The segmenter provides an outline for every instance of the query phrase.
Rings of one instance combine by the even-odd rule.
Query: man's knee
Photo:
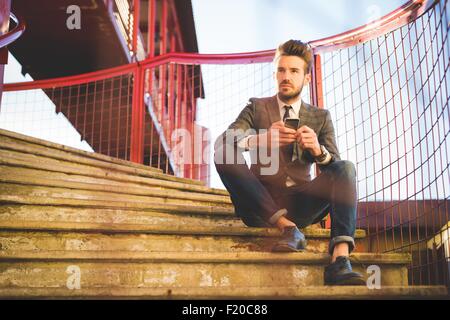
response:
[[[334,173],[340,176],[343,176],[354,179],[356,176],[356,170],[355,166],[352,161],[344,160],[340,160],[333,163],[333,169]]]

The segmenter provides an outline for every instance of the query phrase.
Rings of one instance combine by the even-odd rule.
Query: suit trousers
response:
[[[263,184],[248,167],[241,151],[236,148],[236,163],[219,163],[215,161],[217,171],[224,185],[230,194],[231,199],[235,208],[235,212],[248,227],[272,227],[279,218],[284,215],[300,228],[319,222],[329,213],[331,218],[331,237],[329,245],[329,253],[332,254],[335,244],[343,242],[348,243],[350,252],[355,248],[354,237],[356,225],[356,170],[352,162],[344,160],[335,161],[321,168],[321,174],[311,181],[289,187],[282,187]]]

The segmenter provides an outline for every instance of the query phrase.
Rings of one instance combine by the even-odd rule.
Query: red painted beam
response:
[[[144,147],[144,118],[145,114],[143,96],[143,91],[144,71],[140,68],[136,68],[134,72],[134,76],[135,78],[133,90],[132,109],[131,130],[130,153],[130,161],[138,163],[143,163]]]
[[[172,36],[176,36],[175,37],[177,41],[178,49],[174,49],[170,51],[173,51],[184,52],[184,45],[182,40],[183,38],[183,34],[181,30],[177,14],[177,11],[173,0],[169,0],[168,3],[170,8],[170,12],[172,19],[174,23],[173,27],[171,31]]]
[[[0,2],[0,37],[8,39],[11,34],[9,34],[9,37],[4,35],[8,35],[10,15],[10,11],[11,1],[9,0],[4,1]],[[7,64],[8,52],[6,45],[0,47],[0,110],[1,108],[1,103],[3,90],[4,72],[4,65]]]
[[[0,48],[5,47],[10,44],[16,40],[25,32],[26,26],[25,21],[21,18],[17,18],[13,13],[8,13],[8,15],[5,15],[7,10],[9,12],[8,0],[5,2],[0,2],[1,6],[0,5],[0,10],[5,10],[4,14],[1,14],[0,28],[3,32],[0,32]],[[9,20],[11,18],[15,22],[16,26],[12,30],[8,32],[9,26]]]
[[[166,0],[161,2],[162,7],[162,11],[160,21],[160,55],[167,53],[167,21],[168,11],[167,4]]]
[[[147,58],[151,58],[154,57],[155,53],[155,38],[156,16],[156,0],[149,0],[148,11],[148,29],[147,50]]]
[[[140,8],[140,0],[133,0],[133,27],[132,44],[132,48],[133,54],[132,61],[136,61],[137,59],[137,50],[138,44],[137,46],[138,40],[139,32]]]
[[[324,108],[323,99],[323,90],[322,73],[322,69],[321,56],[317,54],[318,55],[314,55],[313,68],[312,67],[311,77],[312,75],[310,90],[312,104],[320,108]]]
[[[24,82],[5,84],[5,91],[16,91],[36,89],[46,89],[56,87],[70,86],[90,82],[107,79],[117,76],[127,74],[133,72],[137,65],[136,63],[132,63],[116,67],[93,72],[72,76],[55,78],[51,79],[39,80]]]

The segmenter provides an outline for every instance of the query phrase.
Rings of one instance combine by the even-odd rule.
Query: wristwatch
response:
[[[328,152],[324,146],[322,145],[320,145],[320,148],[322,152],[320,155],[315,157],[315,161],[319,163],[323,162],[327,157],[329,153]]]

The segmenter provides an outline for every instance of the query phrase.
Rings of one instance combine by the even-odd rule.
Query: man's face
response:
[[[287,102],[297,99],[300,95],[302,91],[303,87],[309,83],[311,79],[311,74],[305,74],[306,63],[302,58],[295,56],[280,56],[276,62],[276,73],[277,87],[279,98],[284,101]]]

